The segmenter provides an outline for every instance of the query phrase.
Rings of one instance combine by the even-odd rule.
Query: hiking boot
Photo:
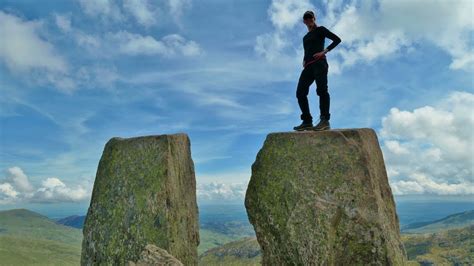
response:
[[[312,126],[312,130],[319,131],[324,130],[328,130],[330,129],[330,125],[329,120],[322,118],[321,118],[318,124],[313,127]]]
[[[299,125],[294,127],[294,130],[299,131],[306,130],[310,130],[313,126],[312,122],[303,122]]]

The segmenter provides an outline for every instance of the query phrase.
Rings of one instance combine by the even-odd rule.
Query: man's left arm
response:
[[[341,41],[340,37],[335,34],[326,28],[327,27],[322,26],[322,27],[324,31],[324,36],[332,40],[332,42],[328,47],[324,49],[324,52],[325,54],[331,50],[338,45]]]

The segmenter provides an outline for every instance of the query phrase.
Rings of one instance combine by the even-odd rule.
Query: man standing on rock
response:
[[[329,122],[330,116],[329,110],[330,102],[330,97],[327,84],[328,65],[325,54],[331,50],[339,44],[342,40],[336,35],[323,26],[318,26],[315,22],[315,14],[311,11],[306,11],[303,16],[303,20],[308,29],[308,33],[303,38],[304,54],[303,65],[303,69],[300,75],[296,93],[299,105],[302,113],[300,117],[303,121],[300,125],[294,127],[294,130],[300,131],[303,130],[327,130],[331,128]],[[307,96],[309,92],[309,86],[316,80],[317,90],[317,94],[319,97],[320,121],[317,125],[313,127]],[[326,37],[333,41],[328,47],[323,50],[324,46],[324,42]]]

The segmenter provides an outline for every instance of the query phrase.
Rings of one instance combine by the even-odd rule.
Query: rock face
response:
[[[375,131],[369,128],[320,131],[284,132],[269,133],[252,166],[252,175],[246,193],[245,204],[249,218],[255,229],[258,241],[262,249],[262,265],[404,265],[406,261],[406,253],[400,238],[399,222],[392,193],[389,185],[382,154]]]
[[[145,250],[141,253],[139,261],[136,262],[130,261],[125,265],[130,266],[144,266],[152,265],[175,266],[183,266],[183,264],[178,260],[171,255],[165,250],[150,244],[149,244],[145,246]]]
[[[185,133],[144,136],[132,138],[112,138],[106,144],[99,164],[90,203],[83,230],[81,265],[91,265],[104,264],[123,265],[128,261],[137,261],[148,243],[166,250],[185,265],[198,265],[197,248],[199,241],[198,209],[196,199],[196,186],[194,166],[191,156],[189,137]]]

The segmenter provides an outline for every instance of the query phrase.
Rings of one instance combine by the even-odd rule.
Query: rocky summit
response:
[[[175,134],[155,135],[128,138],[114,137],[107,142],[99,163],[90,203],[83,230],[81,265],[123,265],[128,262],[143,259],[142,253],[149,244],[164,250],[185,265],[198,265],[197,248],[199,241],[198,209],[196,199],[196,186],[194,166],[191,156],[190,141],[187,134],[179,133]]]
[[[257,239],[262,249],[262,265],[406,265],[406,253],[400,238],[399,221],[391,189],[389,185],[383,157],[375,131],[370,128],[357,128],[355,129],[339,129],[322,131],[278,132],[268,134],[263,146],[256,156],[256,161],[252,164],[251,177],[245,196],[245,205],[249,219],[256,232]]]

